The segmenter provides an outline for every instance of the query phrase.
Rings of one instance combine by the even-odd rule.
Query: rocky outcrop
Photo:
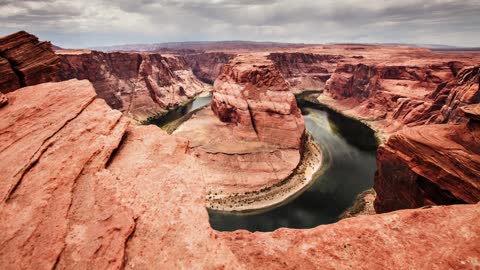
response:
[[[319,97],[319,101],[334,109],[361,120],[367,121],[373,128],[387,136],[405,127],[436,123],[455,123],[466,122],[465,118],[460,117],[455,112],[459,106],[477,103],[478,95],[477,70],[472,66],[477,64],[480,59],[479,54],[459,54],[436,53],[427,50],[401,47],[390,48],[373,46],[357,51],[358,57],[346,54],[346,50],[336,51],[347,56],[339,61],[331,77],[326,84],[324,94]]]
[[[223,67],[223,72],[215,82],[211,108],[199,112],[181,126],[174,134],[188,138],[191,153],[197,157],[207,181],[207,189],[210,201],[228,201],[232,198],[265,191],[273,186],[282,184],[293,174],[301,159],[304,137],[304,121],[293,95],[289,90],[288,84],[271,62],[262,55],[253,54],[236,57]],[[247,200],[238,204],[228,203],[224,209],[238,209],[249,204]],[[314,164],[320,164],[316,159]]]
[[[213,84],[216,79],[220,74],[222,70],[223,65],[229,62],[233,58],[235,57],[235,54],[230,53],[218,52],[208,52],[210,53],[205,53],[189,54],[184,56],[185,59],[195,75],[202,81],[209,84]]]
[[[322,54],[317,54],[305,52],[274,52],[269,55],[268,59],[272,60],[285,79],[287,79],[290,84],[290,88],[292,91],[313,90],[323,90],[327,81],[335,69],[337,63],[344,57],[340,55]]]
[[[473,67],[466,67],[458,72],[458,75],[453,79],[447,82],[440,84],[435,92],[430,96],[435,99],[434,103],[438,106],[442,105],[439,116],[434,119],[435,123],[458,122],[466,122],[467,120],[459,111],[460,107],[470,104],[475,104],[480,103],[480,66]]]
[[[4,94],[0,93],[0,108],[8,104],[8,99]]]
[[[0,204],[0,268],[43,269],[130,269],[137,268],[176,269],[280,269],[311,269],[320,268],[345,269],[358,268],[379,269],[408,267],[414,269],[437,268],[476,268],[478,260],[480,204],[474,205],[435,207],[428,209],[405,210],[381,215],[355,217],[308,230],[280,229],[270,233],[240,231],[221,233],[211,229],[205,205],[205,182],[210,175],[203,174],[195,159],[184,152],[188,151],[188,141],[167,134],[155,126],[132,126],[119,111],[112,111],[103,100],[95,99],[95,91],[88,81],[71,80],[66,82],[41,84],[6,94],[11,103],[0,110],[0,171],[2,200]],[[466,113],[471,114],[477,109],[468,109]]]
[[[45,82],[49,82],[58,80],[56,74],[59,67],[59,60],[52,50],[51,43],[47,42],[40,42],[37,37],[24,31],[21,31],[16,33],[0,38],[0,92],[7,93],[13,91],[21,87],[33,85]]]
[[[64,80],[75,78],[80,79],[87,79],[91,81],[99,97],[104,99],[110,106],[139,121],[144,121],[162,114],[169,110],[185,103],[201,92],[209,90],[209,86],[201,82],[194,76],[183,58],[171,56],[165,57],[159,54],[139,53],[122,53],[118,52],[106,53],[94,51],[58,51],[62,66],[59,76]]]
[[[221,75],[215,82],[211,106],[212,110],[221,121],[235,125],[235,132],[246,138],[251,137],[257,137],[260,141],[277,145],[283,148],[289,148],[300,149],[304,132],[304,122],[294,96],[289,90],[289,85],[270,61],[260,57],[246,56],[237,57],[225,66]]]
[[[375,208],[377,212],[385,212],[408,208],[416,208],[428,205],[436,205],[466,203],[477,203],[480,199],[480,127],[479,116],[480,105],[472,105],[464,108],[465,114],[471,120],[466,124],[455,124],[429,125],[405,129],[391,136],[384,146],[379,147],[377,160],[378,168],[374,187],[377,193]]]

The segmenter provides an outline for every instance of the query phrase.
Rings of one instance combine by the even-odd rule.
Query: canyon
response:
[[[387,268],[432,269],[475,269],[479,267],[480,217],[480,91],[479,74],[480,52],[441,53],[419,48],[359,45],[329,45],[216,51],[181,55],[166,55],[153,52],[105,52],[81,50],[61,50],[53,52],[50,45],[23,31],[0,39],[0,180],[0,216],[0,268],[77,268],[122,269],[126,268],[251,269],[318,269],[383,269]],[[377,171],[374,182],[375,214],[358,216],[304,230],[283,228],[270,232],[218,232],[210,226],[207,206],[215,204],[230,211],[228,196],[239,197],[263,190],[268,192],[294,175],[297,168],[311,156],[320,167],[325,153],[311,145],[302,114],[294,94],[313,91],[308,100],[313,104],[361,122],[375,131],[381,142],[377,152]],[[198,94],[213,91],[211,105],[194,112],[171,135],[154,125],[141,125],[193,100]],[[306,175],[301,175],[299,183],[305,184]],[[320,168],[310,167],[311,174]]]

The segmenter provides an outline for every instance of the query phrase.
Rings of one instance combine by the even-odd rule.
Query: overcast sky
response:
[[[41,40],[50,40],[57,45],[70,48],[121,44],[178,41],[248,40],[317,43],[346,42],[391,43],[389,42],[456,45],[461,46],[480,46],[480,0],[395,0],[263,0],[138,0],[85,0],[81,1],[63,0],[0,0],[0,36],[20,30],[26,30],[39,36]]]

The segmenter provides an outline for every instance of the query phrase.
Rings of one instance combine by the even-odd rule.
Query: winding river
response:
[[[376,147],[374,133],[360,122],[350,119],[311,103],[301,103],[302,110],[305,120],[306,128],[313,138],[320,146],[323,152],[325,164],[310,187],[288,203],[267,211],[244,214],[209,211],[210,223],[213,228],[220,231],[231,231],[239,229],[245,229],[251,231],[272,231],[280,227],[297,228],[312,228],[322,224],[334,223],[339,220],[339,216],[352,205],[357,195],[368,189],[372,188],[374,176],[376,169]],[[210,97],[200,97],[193,102],[166,115],[167,119],[162,118],[163,125],[189,115],[196,110],[210,103]]]

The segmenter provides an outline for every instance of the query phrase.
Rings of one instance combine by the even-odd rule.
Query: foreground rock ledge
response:
[[[308,230],[279,229],[271,233],[252,233],[245,231],[220,233],[211,229],[205,207],[205,183],[193,158],[186,154],[187,141],[167,134],[155,126],[129,126],[128,121],[120,112],[111,110],[103,100],[96,99],[94,90],[89,82],[73,80],[60,83],[50,83],[24,88],[8,94],[9,103],[0,109],[0,190],[2,197],[0,208],[0,269],[119,269],[123,268],[190,269],[383,269],[388,268],[403,269],[475,269],[480,259],[478,244],[480,240],[480,204],[400,211],[387,214],[353,218]]]

